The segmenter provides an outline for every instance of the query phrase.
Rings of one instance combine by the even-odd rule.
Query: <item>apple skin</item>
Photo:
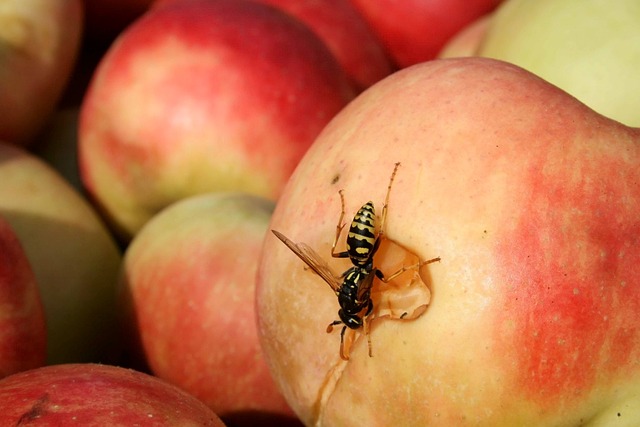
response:
[[[0,139],[18,144],[28,144],[46,122],[60,98],[72,71],[79,48],[83,21],[81,0],[4,0],[0,14],[0,101]]]
[[[101,61],[82,105],[79,129],[79,157],[81,177],[88,191],[101,207],[119,234],[125,239],[132,236],[156,211],[182,198],[211,191],[240,191],[275,199],[305,151],[324,126],[355,95],[346,74],[321,40],[305,25],[278,9],[263,4],[239,0],[184,0],[157,4],[124,32]]]
[[[134,353],[142,354],[151,372],[196,396],[226,420],[251,412],[266,419],[265,414],[293,418],[292,412],[277,389],[263,358],[257,333],[254,298],[255,278],[260,252],[274,203],[266,199],[240,193],[211,193],[187,198],[170,205],[151,219],[133,239],[125,254],[120,286],[124,327],[132,337]]]
[[[339,188],[344,190],[348,219],[367,199],[382,204],[393,162],[401,162],[390,196],[385,234],[424,260],[439,255],[442,261],[422,268],[421,275],[433,294],[425,314],[412,321],[373,320],[371,335],[374,356],[369,358],[362,334],[355,342],[348,363],[338,358],[339,333],[326,334],[323,326],[337,317],[338,303],[331,290],[276,238],[266,238],[258,274],[257,305],[260,337],[267,361],[287,401],[305,424],[340,426],[362,425],[497,426],[532,425],[573,426],[586,423],[624,422],[629,425],[640,424],[640,259],[638,205],[640,198],[640,131],[601,116],[563,91],[515,65],[484,58],[439,59],[399,71],[370,88],[334,118],[302,160],[277,204],[270,227],[322,254],[336,271],[344,271],[347,265],[331,260],[330,253],[340,210]]]
[[[93,208],[78,192],[51,167],[38,158],[19,147],[0,143],[0,213],[12,226],[19,238],[34,271],[45,309],[48,335],[47,363],[90,362],[110,362],[110,356],[117,357],[117,346],[115,306],[115,289],[121,261],[121,253],[109,231]]]
[[[15,232],[4,218],[0,217],[0,288],[0,378],[17,372],[34,368],[44,365],[46,356],[46,330],[44,310],[34,275],[26,255]]]
[[[443,47],[456,33],[480,17],[492,11],[503,0],[408,0],[404,1],[390,0],[350,0],[362,14],[397,65],[402,68],[428,60],[434,59]]]
[[[479,50],[482,42],[488,30],[493,13],[489,13],[481,17],[469,24],[449,39],[437,56],[439,58],[451,58],[460,57],[477,56]]]
[[[60,364],[18,373],[0,380],[0,425],[56,426],[69,425],[98,426],[200,426],[225,427],[223,423],[215,413],[194,397],[176,387],[148,374],[115,366],[92,364]]]
[[[357,89],[363,90],[395,71],[391,62],[381,44],[361,15],[349,0],[325,0],[321,2],[314,0],[259,0],[264,3],[270,4],[283,10],[305,23],[318,34],[328,46],[350,77],[352,82]]]
[[[498,9],[478,52],[479,56],[495,58],[516,64],[534,73],[571,94],[601,114],[631,126],[640,127],[640,80],[637,73],[640,62],[640,3],[635,0],[623,0],[612,3],[595,0],[571,0],[559,2],[552,0],[531,1],[507,0]]]

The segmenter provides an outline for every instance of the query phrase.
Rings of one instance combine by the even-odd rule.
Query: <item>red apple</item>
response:
[[[46,328],[43,308],[35,277],[25,253],[12,227],[0,216],[0,372],[0,378],[21,371],[39,367],[45,363],[46,351]]]
[[[372,319],[370,331],[372,358],[364,334],[359,329],[348,362],[339,358],[339,333],[325,334],[325,324],[337,318],[338,302],[330,288],[275,237],[266,239],[258,275],[257,302],[260,335],[267,362],[289,403],[306,425],[357,426],[555,426],[640,424],[640,219],[640,129],[628,127],[595,112],[565,92],[517,66],[481,57],[430,61],[395,73],[363,93],[328,125],[301,162],[276,206],[270,227],[316,250],[336,272],[344,271],[350,262],[330,258],[340,210],[339,189],[343,190],[347,218],[369,199],[380,210],[394,162],[401,162],[389,197],[385,235],[422,260],[440,256],[442,261],[422,267],[419,273],[433,294],[425,312],[414,320]],[[384,252],[373,261],[386,275],[394,271]],[[337,250],[344,250],[344,238],[338,241]]]
[[[154,214],[164,207],[184,197],[205,192],[239,190],[270,198],[276,198],[299,160],[322,128],[353,96],[353,91],[344,72],[321,40],[308,28],[282,11],[266,5],[242,0],[186,0],[163,3],[155,7],[125,31],[103,59],[94,77],[82,106],[79,131],[79,158],[83,183],[121,235],[129,238]]]
[[[0,143],[0,213],[12,226],[19,238],[35,274],[46,313],[48,342],[47,363],[107,361],[116,344],[115,289],[121,258],[120,251],[106,227],[90,204],[66,181],[51,167],[38,158],[20,148]]]
[[[156,375],[180,387],[202,400],[224,419],[232,419],[247,413],[293,416],[274,384],[262,355],[257,333],[254,301],[255,275],[262,244],[274,202],[241,193],[214,193],[195,196],[176,202],[152,218],[135,237],[126,251],[121,283],[126,327],[133,336],[151,371]]]
[[[80,43],[82,20],[81,0],[4,0],[0,12],[0,42],[2,46],[0,56],[0,124],[0,139],[14,143],[26,144],[34,137],[47,120],[60,98],[72,70]]]
[[[155,377],[136,371],[114,366],[91,364],[66,364],[44,367],[15,374],[0,380],[0,424],[6,426],[65,426],[76,425],[101,427],[106,426],[200,426],[225,427],[222,421],[204,404],[185,392]]]
[[[263,2],[278,7],[296,17],[305,23],[321,37],[347,72],[355,86],[361,90],[366,88],[390,74],[393,70],[392,65],[381,44],[362,17],[349,0],[325,0],[320,2],[315,0],[259,0]]]
[[[390,0],[351,0],[360,11],[384,45],[399,67],[404,67],[428,60],[434,59],[451,37],[472,22],[491,11],[499,4],[502,0],[408,0],[404,1]]]

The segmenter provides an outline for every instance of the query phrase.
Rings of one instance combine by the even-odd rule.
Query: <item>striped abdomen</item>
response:
[[[375,226],[376,217],[373,204],[370,200],[358,210],[350,226],[346,242],[347,244],[347,251],[351,260],[354,265],[363,266],[369,261],[373,254],[376,239]]]

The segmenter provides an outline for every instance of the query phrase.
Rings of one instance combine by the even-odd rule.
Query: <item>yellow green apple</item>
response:
[[[133,355],[139,354],[152,373],[178,386],[202,400],[226,421],[244,417],[245,426],[250,414],[261,417],[263,424],[268,416],[293,418],[291,411],[275,386],[263,357],[257,333],[254,297],[256,272],[261,249],[274,203],[266,199],[241,193],[210,193],[190,197],[174,203],[153,217],[133,239],[125,254],[120,287],[124,328],[131,339]]]
[[[269,367],[292,408],[307,425],[338,426],[520,426],[635,425],[640,423],[640,227],[640,130],[602,116],[563,91],[518,66],[486,58],[432,60],[400,71],[369,88],[331,121],[298,166],[275,209],[270,227],[316,250],[338,274],[351,264],[330,257],[341,207],[339,189],[344,191],[346,218],[351,218],[361,205],[371,199],[380,216],[393,163],[400,162],[387,207],[385,237],[422,261],[439,256],[442,262],[422,266],[419,274],[432,293],[425,311],[413,320],[381,317],[374,302],[370,332],[372,356],[362,329],[357,330],[348,362],[339,357],[339,333],[325,333],[326,324],[337,319],[338,301],[331,289],[274,236],[266,239],[258,275],[256,300],[261,341]],[[383,252],[373,263],[387,275],[395,270]],[[337,250],[344,250],[344,238],[338,240]],[[372,289],[381,289],[377,278]]]
[[[600,0],[507,0],[497,10],[478,51],[478,55],[504,60],[520,66],[538,75],[576,97],[599,113],[630,126],[640,126],[640,81],[638,74],[640,58],[640,3],[636,0],[622,0],[611,2]]]
[[[82,362],[93,361],[104,362],[115,356],[115,345],[117,341],[115,310],[115,290],[121,259],[121,253],[110,233],[91,205],[65,180],[51,167],[40,159],[21,148],[7,144],[0,144],[0,213],[12,226],[19,238],[35,274],[45,309],[48,341],[47,363]]]

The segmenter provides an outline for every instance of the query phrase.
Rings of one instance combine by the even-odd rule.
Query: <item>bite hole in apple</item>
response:
[[[377,280],[371,291],[371,296],[374,306],[374,318],[383,318],[387,317],[394,320],[401,320],[406,321],[415,319],[424,314],[431,299],[430,280],[428,274],[428,267],[424,265],[418,268],[409,268],[387,283]],[[415,253],[398,243],[383,236],[374,259],[374,264],[388,277],[405,267],[413,266],[425,261]]]
[[[380,280],[376,278],[371,290],[371,297],[374,307],[369,319],[369,334],[372,344],[372,357],[376,357],[376,353],[385,351],[383,345],[370,335],[385,320],[408,321],[415,320],[425,313],[431,299],[430,282],[427,265],[421,267],[408,269],[387,282]],[[384,273],[385,277],[389,277],[404,267],[413,266],[425,261],[415,253],[398,243],[382,235],[379,247],[374,257],[374,265]],[[340,360],[328,371],[314,406],[314,420],[323,419],[322,412],[340,380],[349,360]],[[345,354],[352,354],[352,349],[362,346],[362,350],[368,358],[367,349],[368,343],[363,329],[356,330],[348,329],[344,337]]]
[[[370,296],[373,303],[373,310],[368,320],[369,324],[369,335],[380,325],[381,320],[409,321],[417,319],[425,313],[431,299],[430,280],[427,266],[423,265],[419,268],[410,268],[398,275],[388,282],[376,279],[372,287]],[[384,273],[385,277],[389,277],[404,267],[414,266],[424,261],[418,255],[395,241],[383,236],[378,249],[374,258],[374,265]],[[362,345],[367,346],[367,338],[363,330],[347,330],[344,337],[345,354],[350,354],[351,350],[362,337]],[[372,340],[374,358],[376,351],[376,341],[374,336]]]

